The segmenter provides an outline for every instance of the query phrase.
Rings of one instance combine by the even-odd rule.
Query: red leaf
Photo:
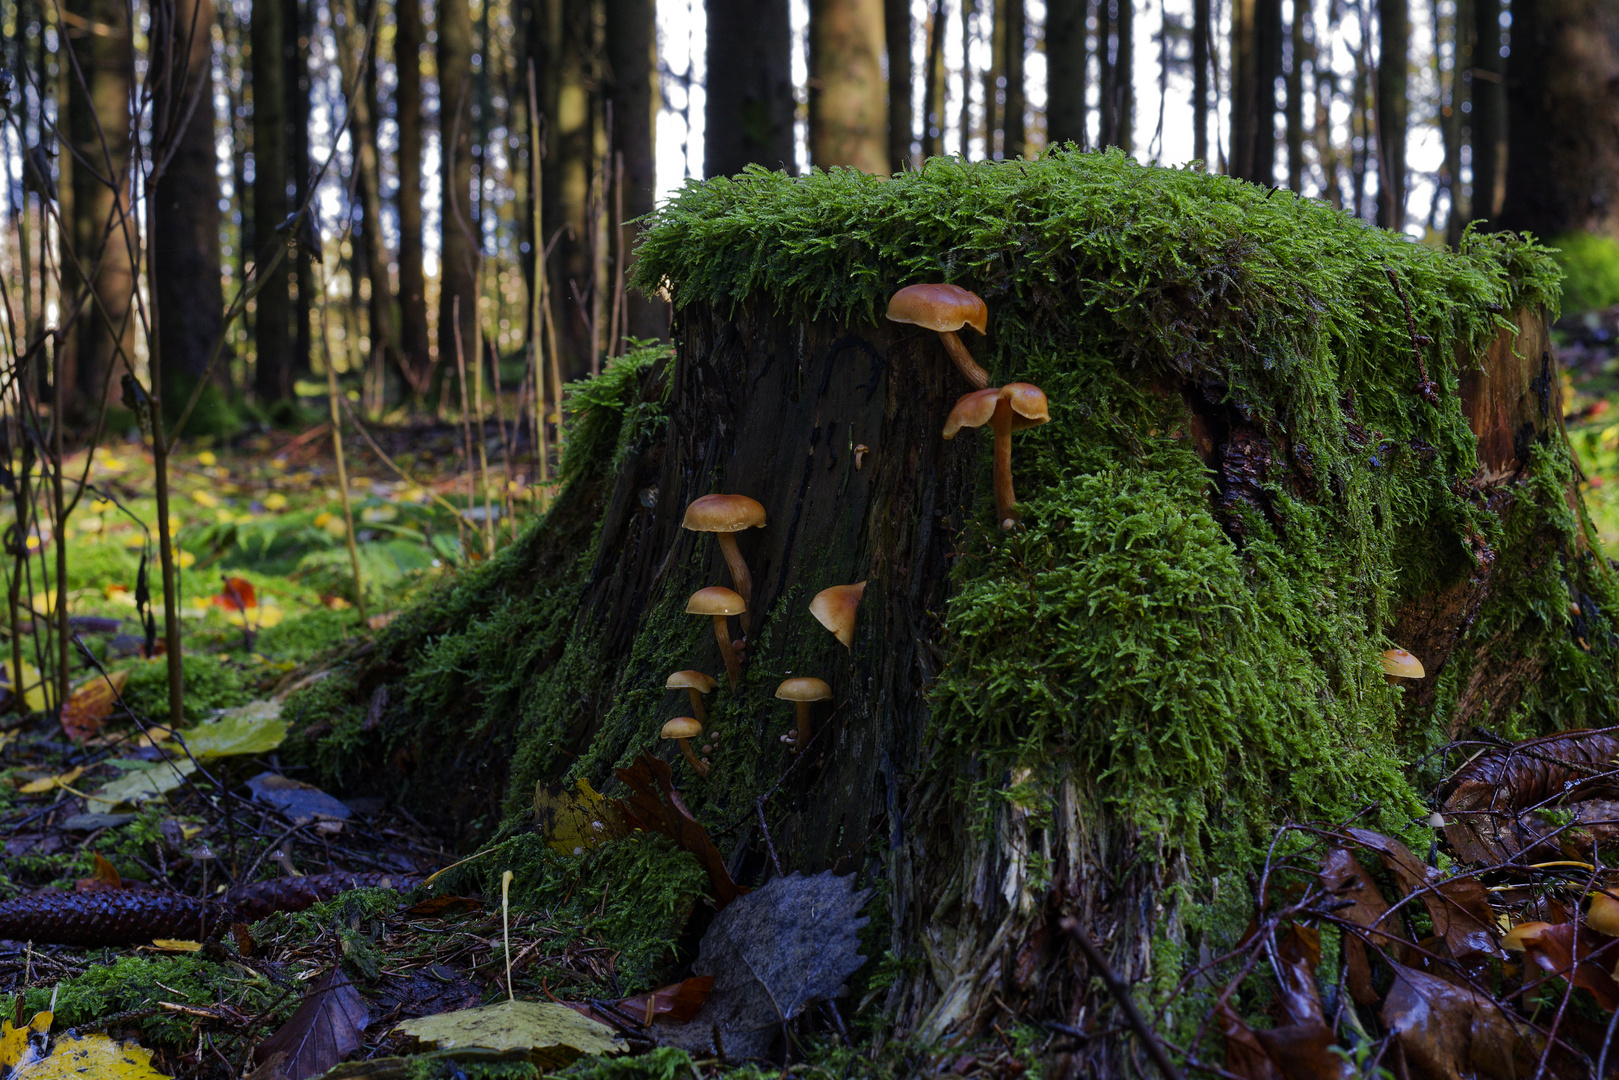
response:
[[[230,611],[244,611],[258,606],[253,585],[245,579],[234,577],[225,577],[223,590],[212,599],[215,605]]]
[[[715,977],[711,975],[691,978],[655,990],[648,993],[625,998],[616,1003],[619,1008],[631,1015],[644,1018],[648,1025],[659,1021],[682,1023],[690,1021],[707,999]]]
[[[632,791],[631,797],[613,801],[632,828],[658,832],[670,837],[678,846],[694,855],[709,875],[717,906],[722,908],[749,890],[738,885],[731,879],[722,856],[706,832],[685,806],[673,784],[670,765],[644,752],[626,769],[616,769],[615,773]]]
[[[76,880],[76,891],[84,892],[93,891],[120,891],[125,889],[120,874],[110,862],[98,853],[92,853],[93,865],[93,876]]]
[[[1611,949],[1590,960],[1591,953],[1615,940],[1590,929],[1586,924],[1569,922],[1550,926],[1524,939],[1525,956],[1543,971],[1570,980],[1575,987],[1589,991],[1603,1009],[1610,1012],[1619,1006],[1619,987],[1607,970],[1619,956],[1619,950]],[[1576,947],[1580,958],[1576,966],[1574,959]]]

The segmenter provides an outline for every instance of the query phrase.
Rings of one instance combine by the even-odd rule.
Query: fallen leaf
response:
[[[619,999],[610,1003],[618,1011],[638,1018],[648,1027],[655,1023],[683,1023],[691,1020],[708,999],[715,976],[701,976],[691,978],[645,993]],[[598,1011],[595,1003],[588,1001],[571,1001],[563,1003],[588,1017],[596,1018]]]
[[[121,876],[115,867],[104,857],[98,853],[92,852],[93,874],[90,878],[77,879],[76,884],[77,891],[122,890],[124,886]]]
[[[84,772],[82,765],[60,775],[39,778],[25,783],[18,789],[19,793],[27,795],[48,793],[59,785],[69,785],[76,781]]]
[[[73,690],[62,712],[61,727],[70,740],[81,741],[98,734],[105,719],[110,716],[129,677],[129,671],[125,669],[110,673],[106,678],[98,675]]]
[[[109,809],[123,805],[138,805],[166,795],[184,785],[188,777],[197,772],[197,766],[187,758],[151,762],[136,760],[116,760],[110,763],[126,769],[122,775],[90,794],[91,800]]]
[[[15,1028],[10,1020],[0,1021],[0,1075],[8,1075],[11,1071],[43,1058],[48,1048],[48,1035],[53,1019],[53,1012],[41,1012],[34,1015],[27,1025]]]
[[[1346,1058],[1332,1051],[1335,1039],[1331,1029],[1323,1022],[1307,1022],[1282,1025],[1271,1029],[1257,1029],[1252,1033],[1285,1080],[1345,1080],[1356,1075]]]
[[[315,820],[348,820],[352,813],[345,804],[317,787],[267,770],[248,780],[248,786],[255,801],[268,804],[296,825]]]
[[[1499,953],[1495,945],[1494,919],[1483,884],[1473,875],[1446,881],[1439,871],[1421,863],[1402,842],[1369,830],[1348,827],[1344,834],[1380,855],[1403,896],[1417,894],[1432,920],[1435,934],[1444,940],[1453,959],[1461,960],[1474,956],[1497,957]]]
[[[1352,903],[1337,912],[1340,917],[1370,931],[1371,941],[1400,959],[1403,954],[1397,940],[1389,935],[1382,924],[1389,909],[1386,901],[1356,857],[1345,848],[1333,848],[1322,862],[1322,883],[1332,894]],[[1353,933],[1344,933],[1343,944],[1349,991],[1354,1000],[1361,1005],[1375,1005],[1381,998],[1373,986],[1366,942]]]
[[[281,703],[277,701],[259,700],[227,710],[216,719],[176,733],[195,757],[202,759],[217,757],[268,753],[281,745],[287,735],[287,724],[281,717]]]
[[[40,712],[46,708],[46,696],[43,681],[39,672],[26,660],[22,660],[20,678],[16,664],[7,663],[0,667],[0,684],[13,693],[15,687],[21,685],[23,689],[23,704],[29,712]]]
[[[1281,1076],[1267,1051],[1259,1042],[1255,1032],[1239,1018],[1229,1005],[1221,1004],[1217,1015],[1225,1041],[1225,1070],[1242,1080],[1281,1080]]]
[[[826,872],[811,876],[797,874],[775,878],[718,912],[701,941],[693,975],[715,977],[708,997],[690,1023],[671,1025],[657,1034],[661,1042],[697,1053],[716,1053],[714,1031],[718,1028],[726,1057],[762,1058],[783,1026],[817,1000],[832,999],[865,960],[859,953],[858,932],[869,920],[857,914],[872,892],[854,889],[854,878]]]
[[[155,951],[177,953],[193,953],[200,952],[202,948],[202,942],[191,940],[163,938],[155,938],[152,943],[151,948]]]
[[[1320,963],[1321,953],[1319,930],[1293,923],[1272,940],[1270,951],[1279,982],[1278,1003],[1284,1023],[1297,1025],[1324,1024],[1324,1014],[1315,978],[1315,972]]]
[[[1496,1003],[1473,989],[1394,963],[1395,980],[1381,1013],[1385,1027],[1398,1039],[1413,1077],[1422,1080],[1455,1080],[1460,1077],[1488,1080],[1518,1080],[1535,1072],[1530,1056],[1534,1051],[1524,1029]]]
[[[1609,949],[1593,960],[1590,955],[1614,940],[1593,930],[1584,922],[1540,926],[1536,932],[1522,936],[1521,943],[1525,956],[1544,972],[1567,979],[1576,987],[1590,992],[1602,1009],[1609,1012],[1619,1006],[1619,985],[1609,973],[1619,955],[1619,950]],[[1577,966],[1574,960],[1576,949],[1580,958]]]
[[[211,599],[214,604],[228,611],[242,612],[258,606],[255,588],[247,579],[236,577],[224,577],[222,590]]]
[[[485,1047],[496,1050],[525,1050],[529,1061],[544,1071],[560,1070],[586,1054],[609,1054],[623,1051],[627,1046],[610,1027],[587,1018],[567,1006],[548,1002],[509,1001],[406,1021],[393,1030],[414,1039],[418,1045],[432,1049],[451,1050],[463,1047]]]
[[[285,1024],[254,1049],[254,1061],[262,1063],[278,1052],[286,1054],[280,1067],[288,1080],[305,1080],[324,1072],[358,1049],[361,1043],[360,1034],[371,1020],[363,998],[339,967],[334,967],[308,995]]]
[[[53,1037],[49,1056],[29,1064],[23,1064],[10,1073],[6,1080],[170,1080],[166,1075],[151,1067],[151,1052],[137,1044],[118,1041],[101,1034],[80,1035],[72,1031]]]
[[[1600,798],[1619,798],[1619,781],[1612,773],[1614,760],[1619,759],[1619,737],[1611,730],[1580,729],[1530,739],[1505,747],[1492,748],[1461,767],[1440,790],[1446,838],[1466,862],[1503,862],[1534,849],[1555,826],[1537,824],[1528,808]]]
[[[644,752],[626,769],[616,769],[614,774],[632,790],[630,798],[613,800],[629,827],[662,833],[674,840],[677,845],[695,856],[708,874],[716,903],[722,909],[748,891],[732,880],[721,855],[706,832],[685,806],[673,784],[670,765]]]
[[[534,796],[535,823],[551,849],[563,855],[578,855],[608,840],[626,835],[631,830],[614,803],[594,790],[586,778],[577,778],[573,791],[563,787],[553,791],[537,783]]]

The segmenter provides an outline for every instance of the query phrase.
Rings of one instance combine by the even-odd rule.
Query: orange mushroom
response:
[[[892,321],[921,326],[937,333],[956,366],[973,386],[981,389],[988,386],[990,376],[974,360],[956,332],[964,326],[972,326],[982,334],[987,332],[987,306],[979,296],[961,287],[947,284],[916,284],[901,289],[891,297],[885,316]]]
[[[670,674],[666,681],[666,689],[686,689],[689,693],[696,719],[700,722],[706,722],[706,712],[702,696],[716,689],[716,681],[706,673],[694,670],[682,670]]]
[[[693,531],[714,533],[731,574],[736,592],[742,596],[745,605],[751,606],[751,574],[737,546],[734,534],[747,528],[764,527],[766,523],[766,511],[760,502],[746,496],[718,493],[700,497],[688,505],[682,527]],[[749,613],[745,609],[741,615],[744,637],[750,630]]]
[[[962,427],[991,426],[994,439],[994,490],[998,520],[1003,529],[1011,529],[1017,521],[1011,466],[1010,433],[1047,423],[1049,419],[1046,395],[1038,387],[1027,383],[1013,383],[1000,388],[989,388],[961,396],[949,415],[942,433],[945,440],[953,439]]]
[[[1384,651],[1379,658],[1387,681],[1392,685],[1400,679],[1421,679],[1425,677],[1425,670],[1419,659],[1409,652],[1398,647]]]
[[[811,702],[832,698],[832,690],[824,680],[811,677],[798,677],[785,680],[779,684],[775,697],[794,702],[796,707],[796,733],[790,749],[795,753],[799,753],[807,746],[813,734],[813,729],[810,713]]]
[[[740,661],[732,646],[727,621],[729,616],[742,614],[747,609],[740,594],[721,586],[709,586],[691,595],[686,609],[687,613],[711,616],[720,650],[725,662],[731,688],[736,690],[740,679]]]
[[[858,609],[866,584],[865,580],[851,585],[834,586],[823,590],[814,597],[810,605],[811,614],[847,648],[852,648],[852,641]]]
[[[676,740],[682,753],[693,770],[700,776],[705,777],[709,775],[709,767],[707,763],[699,759],[690,744],[690,739],[701,736],[703,732],[703,725],[694,718],[678,717],[668,721],[663,725],[660,734],[663,739],[672,739]]]

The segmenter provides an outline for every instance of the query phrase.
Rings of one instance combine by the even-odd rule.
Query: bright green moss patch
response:
[[[143,1043],[150,1046],[189,1046],[196,1042],[195,1020],[180,1012],[154,1008],[159,1000],[204,1008],[224,1003],[247,1015],[259,1015],[280,998],[277,1012],[266,1017],[271,1023],[286,1018],[298,1005],[298,994],[286,994],[260,974],[242,965],[210,961],[194,955],[152,957],[124,956],[107,965],[98,965],[54,985],[26,990],[26,1009],[30,1014],[50,1008],[53,991],[56,995],[54,1029],[66,1030],[119,1013],[134,1012],[127,1025],[140,1029]]]
[[[218,709],[230,708],[244,703],[252,698],[239,670],[216,656],[186,653],[183,657],[184,687],[184,716],[192,722],[204,719]],[[168,714],[168,679],[166,662],[158,660],[134,664],[121,696],[132,710],[145,718],[166,718]]]
[[[1556,238],[1551,244],[1556,250],[1555,257],[1564,274],[1563,295],[1565,309],[1574,313],[1593,311],[1609,307],[1619,302],[1619,242],[1608,236],[1586,233],[1570,233]]]

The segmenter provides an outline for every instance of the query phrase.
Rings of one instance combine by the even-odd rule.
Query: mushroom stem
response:
[[[795,754],[803,752],[808,745],[813,734],[810,712],[810,701],[797,701],[796,706],[797,729],[796,737],[792,750]]]
[[[728,566],[736,591],[750,610],[752,605],[751,586],[751,574],[739,551],[734,533],[717,533],[718,544]],[[744,637],[748,635],[750,628],[749,611],[745,610],[740,616]]]
[[[689,739],[681,738],[676,740],[682,753],[693,770],[701,777],[707,777],[709,773],[709,766],[700,760],[692,748]]]
[[[740,678],[740,661],[731,645],[726,616],[717,614],[713,616],[716,637],[725,662],[730,684],[733,691],[738,687]]]
[[[702,695],[696,687],[687,687],[694,710],[694,718],[703,724],[707,724],[706,710],[702,699]]]
[[[960,371],[974,388],[981,391],[989,386],[989,375],[973,358],[956,331],[946,330],[938,332],[947,352]]]
[[[993,472],[994,490],[998,521],[1002,528],[1010,528],[1017,520],[1011,465],[1011,445],[1010,441],[1012,412],[1009,402],[1003,398],[997,402],[992,419],[994,468]]]

